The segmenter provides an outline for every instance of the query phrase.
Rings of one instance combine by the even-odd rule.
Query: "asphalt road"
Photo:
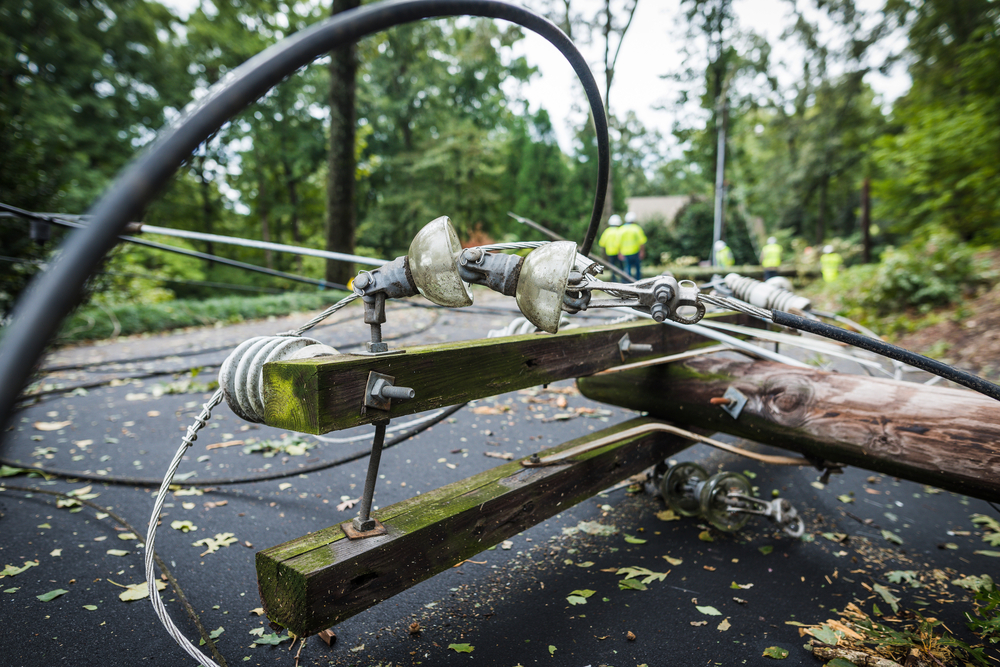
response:
[[[824,622],[853,601],[868,613],[887,604],[874,587],[881,584],[906,607],[940,619],[963,640],[973,642],[962,613],[971,608],[966,590],[949,582],[968,575],[997,574],[1000,559],[975,552],[989,549],[971,515],[999,516],[987,503],[851,468],[822,488],[813,469],[768,467],[697,445],[675,457],[716,470],[748,471],[763,497],[777,490],[806,516],[807,539],[792,539],[755,520],[737,534],[723,534],[697,519],[660,520],[661,499],[623,487],[607,491],[337,626],[333,646],[310,636],[298,657],[302,665],[681,665],[772,664],[762,652],[775,645],[790,651],[783,665],[822,665],[804,649],[799,625]],[[147,600],[122,602],[123,586],[144,582],[141,548],[112,517],[87,505],[73,505],[42,492],[72,492],[120,516],[143,533],[153,504],[151,487],[17,475],[2,480],[11,488],[0,492],[0,566],[12,566],[0,582],[0,663],[7,665],[194,665],[160,626]],[[205,385],[230,348],[251,335],[287,330],[307,316],[61,350],[49,358],[38,401],[19,413],[0,450],[3,459],[23,465],[93,473],[104,478],[146,478],[157,485],[185,430],[210,393]],[[254,552],[348,519],[356,511],[336,506],[359,496],[368,459],[364,458],[316,473],[173,493],[167,500],[156,546],[229,665],[294,665],[299,644],[253,644],[275,633],[254,610],[260,607],[254,567]],[[383,507],[493,467],[498,461],[486,453],[522,456],[635,416],[582,398],[571,381],[482,400],[383,454],[375,503]],[[222,404],[179,469],[190,480],[267,475],[335,459],[369,447],[370,426],[327,435],[331,438],[366,436],[354,442],[332,442],[244,423]],[[399,345],[481,337],[514,317],[510,300],[462,311],[393,306],[384,332]],[[348,308],[313,336],[345,350],[364,341],[367,333],[357,308]],[[182,634],[197,642],[198,631],[169,587],[161,593]],[[641,567],[658,574],[643,590],[621,589],[619,568]],[[210,552],[203,540],[227,533],[237,540]],[[912,571],[921,588],[889,580],[893,571]],[[285,445],[285,452],[244,451],[265,441]],[[599,522],[610,535],[591,535],[580,522]],[[593,591],[582,605],[566,600],[576,591]],[[190,533],[170,526],[173,521],[190,521]],[[53,591],[66,591],[47,601],[38,598]]]

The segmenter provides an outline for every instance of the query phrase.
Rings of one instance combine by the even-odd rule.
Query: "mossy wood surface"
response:
[[[337,524],[256,554],[259,589],[267,617],[299,635],[316,634],[530,527],[687,447],[690,442],[660,432],[633,437],[578,456],[575,461],[554,466],[524,469],[517,460],[373,513],[389,529],[386,535],[350,541]],[[635,419],[544,451],[549,454],[651,421],[647,419]]]
[[[681,362],[578,379],[578,386],[587,398],[646,412],[691,427],[724,432],[832,461],[849,464],[991,501],[1000,501],[1000,403],[980,394],[966,390],[791,367],[770,362],[753,362],[725,355],[699,358]],[[749,398],[737,420],[709,400],[722,395],[731,385]]]
[[[270,363],[264,366],[265,424],[300,432],[319,434],[373,422],[381,418],[402,416],[533,386],[586,375],[614,366],[688,349],[693,346],[713,342],[689,331],[648,321],[570,330],[553,335],[535,334],[407,348],[404,353],[381,357],[346,355]],[[362,415],[363,398],[370,370],[395,377],[395,385],[414,388],[416,398],[403,401],[393,399],[390,411],[371,410]],[[633,354],[623,361],[618,343],[626,333],[633,344],[652,344],[654,353]],[[726,321],[744,321],[730,314],[719,319]]]

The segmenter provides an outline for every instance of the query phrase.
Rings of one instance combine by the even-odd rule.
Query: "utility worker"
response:
[[[641,260],[645,258],[645,246],[647,238],[643,230],[636,222],[636,213],[629,211],[625,217],[625,223],[622,227],[619,238],[619,257],[623,262],[624,271],[636,280],[641,280]]]
[[[826,245],[823,249],[823,254],[820,259],[822,275],[825,282],[829,283],[835,281],[839,275],[839,267],[843,264],[843,260],[840,254],[835,252],[832,245]]]
[[[778,269],[781,264],[782,249],[774,236],[768,237],[767,244],[761,249],[761,264],[764,270],[764,280],[778,275]]]
[[[731,250],[723,240],[719,239],[714,243],[715,255],[715,265],[726,268],[734,266],[735,262]]]
[[[608,223],[608,227],[603,233],[598,243],[613,266],[620,269],[622,268],[622,264],[619,259],[620,237],[622,220],[619,215],[615,214],[610,216]],[[620,279],[616,274],[612,273],[612,281],[619,281]]]

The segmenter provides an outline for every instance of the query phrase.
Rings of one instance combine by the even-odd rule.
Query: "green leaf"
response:
[[[127,551],[118,549],[107,549],[107,554],[114,556],[122,557],[127,555],[131,552]]]
[[[193,543],[192,546],[206,546],[206,551],[199,555],[203,556],[207,554],[216,552],[219,548],[228,546],[239,541],[235,538],[233,533],[218,533],[212,538],[204,538]]]
[[[35,597],[42,602],[47,602],[52,600],[69,592],[65,589],[55,589]]]
[[[846,540],[848,536],[843,533],[825,532],[821,534],[825,538],[836,543],[840,543]]]
[[[571,592],[571,595],[579,596],[584,598],[588,598],[594,595],[596,591],[589,589],[579,589]]]
[[[83,608],[90,611],[93,611],[98,609],[98,605],[83,605]]]
[[[713,616],[723,615],[715,607],[711,606],[696,606],[696,609],[703,614]]]
[[[283,642],[291,640],[291,636],[287,635],[279,635],[276,633],[269,633],[271,634],[266,634],[253,641],[253,644],[258,645],[277,645]]]
[[[656,518],[662,521],[673,521],[681,519],[680,515],[676,514],[672,509],[668,509],[655,513]]]
[[[215,630],[209,632],[209,637],[213,640],[218,638],[224,632],[224,628],[225,627],[221,626]],[[199,645],[203,645],[206,643],[204,638],[200,638]]]
[[[5,593],[11,594],[16,593],[19,589],[20,591],[20,587],[11,587],[13,588],[8,588],[3,591]]]
[[[707,542],[714,542],[714,539],[711,534],[709,530],[704,530],[699,533],[698,538],[699,540]]]
[[[881,610],[878,606],[877,604],[873,603],[873,613],[877,616],[882,616],[883,614]]]
[[[1000,557],[1000,552],[989,550],[977,550],[973,552],[975,554],[993,557]]]
[[[903,583],[909,584],[912,588],[919,588],[921,585],[916,571],[912,570],[898,570],[896,571],[891,571],[886,573],[886,577],[890,583],[898,584]]]
[[[898,605],[899,599],[890,591],[885,587],[879,584],[874,584],[873,588],[874,592],[881,596],[884,601],[885,602],[890,605],[894,613],[898,611]]]
[[[0,578],[7,576],[14,576],[23,572],[32,567],[39,565],[39,560],[33,561],[25,561],[21,567],[7,564],[4,569],[0,573]]]
[[[626,575],[625,580],[641,577],[642,584],[648,584],[655,580],[663,581],[668,573],[660,573],[654,572],[646,568],[637,566],[619,568],[616,575]]]
[[[895,544],[899,545],[903,544],[903,540],[896,534],[891,531],[883,529],[881,532],[882,536],[888,541]]]
[[[548,648],[550,655],[554,655],[557,649],[556,646],[552,645],[549,645]]]
[[[637,579],[623,579],[618,582],[619,590],[638,590],[642,591],[647,590],[647,586]]]
[[[586,604],[587,600],[583,597],[575,595],[569,595],[566,599],[569,604],[574,605],[579,605]]]
[[[13,467],[6,465],[0,465],[0,478],[16,476],[22,474],[29,472],[29,470],[27,469],[17,467]]]
[[[592,567],[595,563],[592,561],[587,561],[575,564],[579,567],[583,568],[587,568]]]
[[[148,587],[146,582],[126,585],[114,584],[126,589],[126,590],[119,594],[119,599],[123,601],[128,602],[144,599],[149,597]],[[157,591],[166,589],[166,583],[157,579],[155,583]],[[114,583],[109,578],[109,582]]]
[[[840,635],[828,626],[824,625],[818,628],[811,628],[806,631],[817,639],[825,644],[835,646],[838,642]]]
[[[627,543],[636,544],[646,544],[647,540],[639,538],[626,534],[624,538]]]
[[[138,539],[138,536],[136,534],[129,532],[122,532],[117,535],[118,539],[125,541]]]
[[[765,545],[758,548],[758,549],[763,555],[767,555],[771,553],[773,550],[773,546],[771,545]]]
[[[968,576],[951,581],[952,585],[957,585],[972,591],[977,591],[984,588],[987,588],[993,585],[993,581],[990,576],[985,574],[980,576]]]
[[[671,565],[675,566],[679,566],[684,561],[680,558],[675,558],[668,556],[670,555],[666,555],[662,557]]]
[[[448,648],[458,653],[470,653],[474,651],[474,646],[466,643],[461,644],[449,644]]]
[[[851,503],[855,502],[855,498],[848,494],[837,495],[838,500],[843,503]]]
[[[197,526],[196,526],[189,520],[175,520],[170,523],[172,529],[183,531],[185,533],[197,530]]]
[[[775,659],[784,659],[788,657],[789,653],[786,649],[777,646],[773,646],[765,649],[762,655],[763,657],[767,657]]]
[[[857,665],[850,661],[843,658],[834,658],[834,659],[826,663],[825,667],[857,667]]]

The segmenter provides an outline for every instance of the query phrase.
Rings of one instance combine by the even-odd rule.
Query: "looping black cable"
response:
[[[61,255],[47,272],[37,277],[19,301],[0,348],[0,412],[5,422],[37,359],[65,316],[76,303],[83,285],[115,243],[128,221],[140,219],[145,208],[185,160],[207,137],[286,77],[325,53],[396,25],[424,19],[469,15],[509,21],[539,34],[564,54],[583,84],[594,120],[598,143],[598,175],[592,216],[579,252],[587,255],[594,241],[603,209],[610,171],[610,155],[607,120],[599,88],[582,54],[562,31],[550,21],[526,9],[497,0],[392,0],[341,13],[299,32],[247,61],[210,89],[208,94],[175,124],[164,129],[147,149],[127,167],[89,213],[92,223],[87,230],[74,233],[63,243]]]

